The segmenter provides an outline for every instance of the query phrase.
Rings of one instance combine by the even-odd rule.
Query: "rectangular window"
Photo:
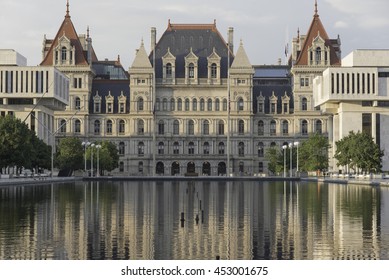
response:
[[[362,132],[364,133],[368,133],[366,134],[371,135],[372,131],[372,114],[370,113],[363,113],[362,116]]]

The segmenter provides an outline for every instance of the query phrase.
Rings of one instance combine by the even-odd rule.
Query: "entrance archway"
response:
[[[163,175],[164,173],[164,166],[163,162],[158,162],[156,166],[156,174],[159,175]]]
[[[195,163],[193,162],[189,162],[187,165],[187,173],[190,174],[194,174],[195,172]]]
[[[218,165],[218,173],[219,177],[221,175],[225,175],[226,173],[226,164],[224,162],[220,162]]]
[[[174,176],[177,174],[180,174],[180,166],[178,162],[173,162],[171,168],[171,175]]]
[[[202,173],[203,175],[207,175],[210,176],[211,174],[211,166],[209,162],[204,162],[202,168]]]

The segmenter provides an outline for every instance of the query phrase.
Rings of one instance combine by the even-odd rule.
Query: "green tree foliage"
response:
[[[21,120],[15,118],[10,116],[0,117],[0,167],[16,166],[19,169],[23,167],[31,167],[31,163],[32,157],[33,146],[31,141],[34,135],[25,123],[22,123]]]
[[[60,169],[64,169],[73,171],[74,170],[83,169],[83,149],[81,140],[77,138],[73,137],[63,138],[61,139],[57,148],[56,159],[56,166]]]
[[[119,158],[117,146],[113,143],[108,141],[104,141],[100,143],[96,143],[93,147],[89,145],[86,152],[87,162],[90,169],[91,164],[90,164],[92,149],[93,151],[93,165],[94,169],[97,169],[97,152],[99,157],[99,164],[100,174],[104,174],[104,171],[111,171],[118,167]],[[102,145],[97,151],[96,145]]]
[[[338,162],[337,165],[340,166],[347,166],[355,171],[360,170],[363,172],[380,172],[382,167],[382,157],[384,153],[380,148],[378,144],[374,143],[373,137],[366,133],[356,132],[351,131],[349,135],[336,142],[336,148],[335,157]]]
[[[47,145],[45,142],[34,135],[32,139],[32,144],[34,148],[32,152],[33,152],[33,154],[31,162],[32,167],[36,169],[42,168],[47,169],[51,169],[51,146]]]
[[[315,133],[310,135],[307,141],[302,142],[299,148],[299,169],[303,171],[311,171],[324,170],[328,169],[328,150],[330,147],[328,140],[328,138],[319,133]]]
[[[274,146],[267,149],[266,152],[265,157],[268,162],[268,169],[271,173],[276,174],[282,172],[284,168],[283,157],[283,150],[281,150],[277,147]]]

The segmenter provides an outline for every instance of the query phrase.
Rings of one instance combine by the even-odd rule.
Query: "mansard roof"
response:
[[[74,46],[75,50],[75,65],[83,66],[84,65],[89,65],[87,57],[87,53],[84,50],[79,37],[72,22],[71,17],[69,11],[69,3],[67,3],[67,9],[65,17],[55,37],[55,39],[51,40],[46,40],[46,43],[51,43],[48,51],[45,57],[41,63],[42,66],[47,66],[54,65],[53,59],[53,55],[54,49],[58,44],[63,37],[67,38],[70,42],[71,46]],[[92,47],[92,61],[97,61],[97,57]]]
[[[156,45],[155,48],[155,54],[156,78],[162,78],[162,59],[169,51],[176,59],[176,78],[185,78],[185,59],[192,51],[195,56],[198,57],[198,78],[207,78],[208,72],[208,58],[215,52],[221,59],[221,77],[227,77],[227,68],[228,58],[227,54],[230,53],[230,64],[233,60],[234,56],[229,50],[226,42],[217,29],[215,21],[213,24],[172,24],[169,19],[168,26]],[[153,65],[153,50],[149,56],[149,60]]]
[[[304,44],[297,58],[295,65],[299,66],[300,65],[308,65],[309,59],[308,55],[308,51],[311,46],[316,38],[319,37],[324,40],[325,45],[330,48],[330,65],[340,65],[341,59],[337,54],[339,50],[337,45],[338,41],[337,39],[330,39],[322,23],[318,14],[317,5],[317,1],[315,4],[315,13],[309,29],[305,39]]]

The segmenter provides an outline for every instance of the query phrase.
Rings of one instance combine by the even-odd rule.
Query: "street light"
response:
[[[93,149],[95,146],[95,144],[91,144],[91,177],[93,177]]]
[[[284,156],[284,178],[286,178],[286,150],[288,146],[287,145],[283,145],[282,147]]]
[[[87,162],[86,153],[87,147],[92,143],[88,142],[84,142],[86,141],[82,142],[82,146],[84,147],[84,176],[86,176],[87,172]]]
[[[289,142],[290,154],[290,172],[289,176],[292,177],[293,175],[293,163],[292,159],[293,155],[292,157],[293,147],[293,142],[291,142],[290,144]]]
[[[100,177],[100,173],[99,160],[99,151],[102,146],[100,145],[96,145],[97,153],[97,171],[96,176],[99,177]]]
[[[297,161],[296,174],[300,173],[299,172],[299,144],[300,144],[297,140],[295,143],[294,141],[294,146],[298,147],[297,148]]]

